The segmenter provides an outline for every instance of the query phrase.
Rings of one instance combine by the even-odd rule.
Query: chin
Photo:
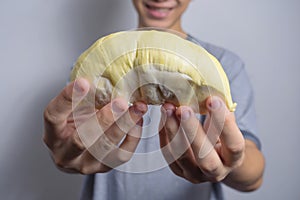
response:
[[[158,21],[154,21],[150,20],[152,21],[144,21],[146,22],[141,25],[143,27],[155,27],[159,28],[170,29],[171,27],[170,23],[166,22]]]

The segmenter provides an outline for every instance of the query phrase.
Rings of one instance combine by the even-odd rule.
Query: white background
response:
[[[136,15],[130,0],[53,0],[49,1],[35,0],[18,1],[14,0],[0,0],[0,7],[0,82],[0,90],[1,94],[0,105],[0,135],[0,199],[9,200],[21,199],[28,200],[78,199],[82,181],[82,176],[65,174],[55,168],[42,141],[43,123],[42,115],[44,107],[64,86],[68,77],[70,68],[80,53],[99,37],[111,32],[136,28]],[[235,52],[243,58],[256,93],[257,114],[259,122],[260,135],[263,145],[263,151],[267,161],[264,185],[257,191],[249,194],[239,193],[230,189],[225,190],[227,199],[254,200],[268,199],[289,200],[295,200],[300,199],[299,181],[300,177],[299,169],[300,161],[299,132],[300,90],[299,68],[300,48],[300,0],[254,0],[250,1],[232,0],[193,0],[184,18],[184,27],[188,32],[201,39],[227,48]]]

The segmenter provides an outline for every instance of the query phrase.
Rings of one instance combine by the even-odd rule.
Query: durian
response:
[[[88,101],[92,102],[98,110],[115,98],[122,97],[126,99],[131,103],[138,101],[143,101],[149,104],[159,105],[165,102],[171,102],[177,106],[182,105],[189,105],[202,114],[206,114],[205,101],[210,95],[216,95],[221,97],[230,111],[234,111],[236,106],[231,97],[230,88],[227,77],[221,65],[217,59],[200,46],[173,33],[159,30],[134,30],[114,33],[99,39],[80,56],[75,64],[71,73],[71,81],[79,77],[83,77],[90,81],[93,89],[93,97],[90,97]]]

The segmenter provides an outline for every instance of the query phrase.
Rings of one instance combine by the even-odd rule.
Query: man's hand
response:
[[[207,98],[206,105],[208,112],[203,127],[190,107],[186,106],[181,106],[176,109],[174,105],[167,103],[162,106],[162,114],[160,134],[160,143],[164,156],[173,172],[177,175],[186,179],[193,183],[199,183],[208,181],[217,182],[224,180],[225,183],[240,190],[252,190],[254,185],[258,186],[257,182],[261,180],[263,164],[253,164],[248,166],[244,164],[249,162],[247,161],[257,155],[257,163],[263,163],[262,157],[259,151],[253,143],[245,140],[236,123],[234,114],[229,111],[222,100],[217,97]],[[255,151],[250,152],[246,150],[250,142],[251,147],[255,146]],[[255,152],[254,156],[249,154]],[[234,173],[234,177],[229,175]],[[253,167],[258,169],[253,170]]]
[[[78,100],[82,99],[88,94],[90,87],[89,83],[84,79],[79,79],[64,88],[61,93],[50,102],[44,112],[45,127],[44,140],[45,143],[51,151],[53,159],[58,168],[66,172],[72,172],[86,174],[101,172],[105,172],[126,162],[129,161],[138,144],[142,129],[142,116],[147,110],[147,105],[143,103],[139,102],[130,107],[126,101],[120,98],[115,99],[100,110],[92,111],[95,113],[84,113],[80,116],[74,114],[74,110],[81,104],[74,105],[74,97]],[[96,136],[95,141],[87,149],[78,134],[78,127],[82,131],[86,130],[84,133],[87,138],[90,134]],[[95,130],[93,127],[88,127],[93,123],[93,119],[97,119],[96,124],[101,127],[102,133],[92,133],[87,130]],[[93,149],[98,151],[102,155],[97,159],[90,153]]]

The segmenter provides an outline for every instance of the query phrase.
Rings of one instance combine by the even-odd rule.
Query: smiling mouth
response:
[[[166,18],[170,13],[173,9],[173,7],[161,7],[150,5],[146,3],[144,5],[148,12],[148,15],[153,18],[160,19]]]
[[[149,5],[146,3],[145,4],[146,8],[153,10],[159,11],[162,12],[167,12],[172,10],[174,8],[167,8],[161,7],[157,7]]]

